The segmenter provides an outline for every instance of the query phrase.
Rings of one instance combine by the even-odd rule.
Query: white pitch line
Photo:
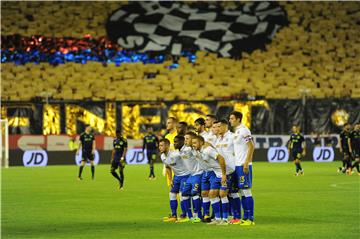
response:
[[[338,186],[342,185],[355,184],[359,184],[359,182],[342,182],[338,183],[330,184],[331,187],[338,188]]]

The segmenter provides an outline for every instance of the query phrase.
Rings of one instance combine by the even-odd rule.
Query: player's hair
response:
[[[160,139],[159,143],[164,142],[166,145],[170,145],[170,141],[166,138],[161,138],[163,139]]]
[[[221,123],[221,121],[219,120],[217,120],[212,123],[214,124]]]
[[[209,114],[205,116],[208,117],[216,121],[217,120],[218,120],[216,116],[217,115],[212,114]]]
[[[228,121],[226,119],[222,119],[218,121],[220,122],[219,123],[223,124],[228,125]]]
[[[188,127],[188,124],[184,121],[179,122],[178,124],[182,125],[186,127]]]
[[[198,124],[201,125],[205,125],[205,119],[200,117],[201,118],[198,118],[193,122]]]
[[[186,140],[185,139],[183,135],[177,135],[176,137],[175,135],[174,141],[176,139],[182,141]]]
[[[204,138],[202,136],[198,135],[197,134],[194,138],[198,140],[203,143],[205,142]]]
[[[168,119],[170,119],[175,122],[177,122],[177,119],[174,117],[168,117]]]
[[[241,123],[243,116],[243,114],[241,112],[237,111],[233,111],[229,114],[232,115],[235,117],[235,118],[240,120]]]
[[[344,126],[345,127],[351,124],[349,123],[345,123]]]
[[[197,134],[196,133],[192,131],[188,131],[188,133],[187,131],[185,135],[188,135],[192,137],[193,138],[197,136]]]

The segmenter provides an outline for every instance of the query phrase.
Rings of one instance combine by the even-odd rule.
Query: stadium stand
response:
[[[161,64],[125,63],[118,67],[113,64],[104,65],[98,62],[89,62],[85,64],[69,63],[52,66],[45,63],[37,64],[15,65],[11,63],[2,64],[2,99],[14,101],[21,100],[29,100],[45,91],[52,93],[54,99],[80,100],[90,98],[94,100],[188,100],[230,99],[244,92],[252,96],[260,96],[269,99],[296,99],[301,97],[301,89],[310,89],[309,95],[316,98],[335,97],[360,97],[360,41],[360,27],[357,23],[360,6],[359,2],[345,2],[341,4],[330,2],[309,3],[305,2],[281,2],[287,13],[290,24],[275,35],[272,43],[267,45],[266,51],[257,50],[249,54],[243,53],[241,59],[220,58],[215,55],[198,51],[195,63],[191,63],[184,56],[179,59],[179,67],[175,69],[168,69],[173,62],[168,60]],[[80,38],[87,34],[98,37],[106,35],[104,24],[110,13],[119,7],[121,3],[83,2],[45,2],[2,2],[2,35],[20,34],[24,36],[39,35],[58,37],[68,36]],[[147,79],[147,74],[152,74],[155,78]]]

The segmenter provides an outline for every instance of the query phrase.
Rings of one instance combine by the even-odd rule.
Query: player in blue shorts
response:
[[[201,200],[200,196],[201,190],[201,181],[203,170],[200,165],[194,154],[194,152],[191,146],[193,138],[197,136],[195,133],[190,131],[185,134],[185,144],[180,151],[181,156],[185,164],[189,170],[191,174],[189,178],[187,179],[186,184],[182,193],[182,196],[192,196],[193,209],[194,213],[188,215],[193,223],[201,222],[202,217],[201,208]],[[183,219],[184,222],[190,219]]]
[[[254,201],[251,190],[252,186],[252,160],[254,149],[254,145],[252,136],[250,131],[245,125],[241,124],[242,118],[242,112],[234,111],[230,113],[229,121],[235,132],[234,135],[234,141],[235,163],[235,170],[238,182],[238,186],[242,197],[241,201],[244,212],[243,215],[243,219],[240,223],[241,226],[248,226],[255,225],[254,218]]]
[[[161,154],[161,159],[166,166],[167,173],[171,173],[171,169],[174,173],[174,176],[171,183],[171,189],[169,195],[171,212],[171,216],[163,220],[166,222],[177,222],[177,210],[178,204],[176,196],[179,192],[183,191],[183,188],[186,183],[186,181],[189,176],[189,172],[185,166],[181,158],[179,150],[183,146],[184,142],[184,136],[176,136],[174,139],[174,146],[176,150],[170,152],[170,140],[163,138],[165,139],[160,140],[159,145],[159,150]],[[187,211],[190,207],[190,205],[182,206],[183,213],[182,216],[186,215]],[[182,205],[184,203],[182,199],[181,201]]]
[[[216,141],[215,146],[219,153],[225,158],[226,168],[227,185],[221,187],[220,192],[220,196],[222,204],[222,216],[223,224],[229,223],[234,224],[240,224],[241,202],[238,193],[237,183],[237,179],[235,171],[234,146],[234,134],[228,130],[228,120],[223,119],[215,123],[218,128],[218,136]],[[234,216],[232,220],[228,222],[229,212],[231,208]]]
[[[208,174],[210,177],[210,189],[209,196],[213,211],[215,215],[215,220],[208,224],[221,224],[222,222],[221,217],[220,206],[219,191],[222,185],[225,186],[226,184],[226,167],[225,160],[212,145],[204,142],[204,138],[198,135],[192,139],[192,144],[195,151],[195,157],[197,157],[208,165]]]

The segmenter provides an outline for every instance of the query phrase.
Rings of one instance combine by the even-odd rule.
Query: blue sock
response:
[[[194,212],[195,213],[197,214],[199,218],[202,218],[201,209],[201,200],[199,196],[194,196],[192,199],[193,204]]]
[[[188,216],[188,218],[192,218],[193,216],[191,208],[191,202],[189,197],[185,197],[185,199],[183,196],[184,207],[186,211],[187,214],[184,214]]]
[[[230,196],[230,205],[232,208],[234,219],[240,219],[241,217],[241,204],[240,199],[237,193],[232,193]]]
[[[177,200],[170,200],[170,207],[172,212],[172,216],[177,216],[177,208],[178,204]]]
[[[181,198],[180,204],[182,213],[181,216],[182,217],[186,217],[187,212],[187,208],[185,200],[184,200]]]
[[[228,198],[229,202],[229,216],[233,216],[234,215],[234,211],[233,208],[234,210],[233,203],[234,205],[233,199],[229,194]]]
[[[214,198],[210,199],[212,207],[215,217],[216,220],[220,220],[221,218],[220,206],[221,202],[220,204],[220,200],[217,196],[217,198]]]
[[[252,221],[254,221],[254,201],[252,196],[248,196],[250,197],[246,197],[246,202],[248,209],[247,207],[248,215],[248,219]]]
[[[241,199],[241,204],[244,212],[243,215],[243,220],[247,220],[248,218],[248,214],[246,200],[245,196],[242,196]]]
[[[227,220],[229,215],[229,201],[227,197],[228,196],[221,198],[222,214],[222,218],[223,220]]]
[[[209,197],[203,197],[202,202],[203,211],[204,215],[210,216],[210,201]]]

